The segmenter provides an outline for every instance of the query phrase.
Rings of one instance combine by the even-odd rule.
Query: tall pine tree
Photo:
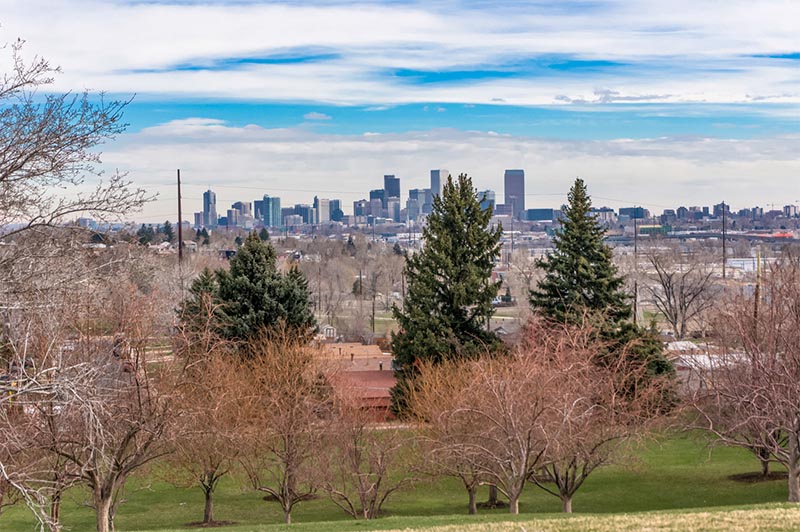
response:
[[[604,242],[605,230],[591,213],[591,201],[583,180],[578,177],[568,194],[568,205],[562,216],[562,225],[553,238],[553,252],[537,262],[537,266],[544,270],[545,276],[530,293],[530,303],[533,310],[548,319],[561,323],[577,323],[587,318],[601,321],[600,328],[602,336],[609,344],[607,355],[612,357],[621,353],[644,360],[652,374],[661,374],[671,372],[673,368],[663,355],[661,343],[652,330],[641,328],[631,322],[632,312],[628,294],[624,290],[624,280],[613,263],[611,250]]]
[[[230,268],[215,270],[213,277],[205,270],[192,285],[189,298],[183,303],[183,320],[191,320],[193,312],[202,310],[203,301],[214,301],[218,333],[224,338],[235,341],[246,341],[265,332],[284,330],[301,338],[311,338],[316,324],[311,308],[307,281],[299,270],[292,268],[286,273],[277,271],[275,251],[270,243],[261,241],[256,231],[250,233],[230,262]]]
[[[544,258],[537,261],[537,266],[545,271],[545,276],[531,292],[530,301],[534,310],[549,318],[559,322],[570,321],[581,318],[585,312],[601,312],[615,324],[631,318],[631,309],[627,295],[623,290],[624,282],[612,260],[612,252],[604,242],[605,230],[591,213],[591,202],[582,178],[576,180],[568,195],[568,205],[562,216],[562,226],[553,239],[554,250]]]
[[[486,330],[487,323],[493,313],[492,300],[497,294],[499,283],[490,281],[495,258],[499,255],[502,228],[488,229],[492,209],[482,209],[471,179],[463,173],[455,180],[448,178],[441,195],[434,198],[432,211],[423,230],[424,249],[408,257],[405,268],[408,290],[402,309],[395,307],[393,312],[401,330],[392,336],[392,348],[397,366],[398,384],[393,391],[394,410],[402,413],[404,402],[404,392],[415,376],[415,363],[419,360],[441,361],[461,357],[473,357],[497,348],[500,342],[494,334]]]

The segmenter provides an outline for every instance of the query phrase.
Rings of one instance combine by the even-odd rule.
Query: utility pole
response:
[[[638,206],[634,208],[634,214],[633,218],[634,224],[634,285],[633,318],[634,325],[638,324],[638,226],[637,222],[638,216]]]
[[[726,206],[724,200],[722,203],[722,277],[724,281],[726,278],[726,244],[727,246],[726,238],[727,234],[726,229]]]
[[[177,171],[177,190],[178,212],[178,260],[180,266],[183,260],[183,241],[182,218],[182,208],[181,187],[181,183],[180,168]]]

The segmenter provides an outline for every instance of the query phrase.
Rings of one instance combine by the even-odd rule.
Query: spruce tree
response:
[[[631,322],[632,312],[628,294],[624,290],[624,280],[613,263],[611,250],[604,242],[605,230],[591,213],[591,201],[583,180],[578,178],[568,194],[568,205],[561,218],[562,225],[553,238],[553,252],[537,262],[537,266],[545,271],[545,276],[530,293],[530,303],[533,311],[555,322],[576,324],[585,319],[600,321],[600,333],[608,345],[608,352],[602,356],[613,358],[624,352],[628,356],[640,358],[647,363],[650,374],[671,373],[672,367],[663,355],[661,344],[653,330],[640,327]]]
[[[286,273],[278,272],[275,252],[269,242],[262,242],[255,231],[249,234],[236,254],[230,261],[230,268],[216,270],[213,276],[206,270],[193,282],[189,298],[182,303],[182,320],[192,320],[192,315],[204,311],[203,303],[212,300],[216,307],[215,311],[218,333],[224,338],[235,341],[246,341],[260,334],[285,330],[290,334],[303,338],[311,338],[316,324],[311,308],[307,281],[299,270],[292,268]],[[212,299],[207,294],[214,294]]]
[[[631,307],[628,301],[629,296],[623,291],[624,279],[618,275],[616,266],[612,263],[612,252],[604,242],[605,230],[591,213],[591,201],[583,180],[578,178],[568,194],[568,204],[561,218],[562,225],[553,238],[553,251],[544,258],[537,261],[537,266],[545,271],[545,276],[530,293],[530,302],[533,309],[545,316],[559,322],[574,321],[587,312],[602,312],[611,322],[618,323],[631,318]]]
[[[441,195],[434,198],[432,211],[423,230],[424,247],[421,251],[408,257],[405,268],[408,290],[402,309],[395,307],[393,313],[401,331],[392,336],[392,349],[395,359],[398,383],[393,392],[394,409],[401,414],[404,406],[404,392],[413,381],[416,361],[425,360],[436,362],[462,357],[468,358],[496,350],[500,344],[498,338],[485,328],[494,311],[492,301],[496,296],[500,284],[490,281],[495,259],[499,255],[502,227],[488,229],[492,209],[482,209],[471,179],[464,173],[455,180],[449,177]]]

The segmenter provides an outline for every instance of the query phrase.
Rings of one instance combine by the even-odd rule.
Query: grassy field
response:
[[[704,513],[677,516],[673,513],[658,514],[601,516],[596,515],[699,509],[778,503],[787,500],[786,482],[779,480],[750,484],[729,480],[730,475],[755,471],[759,465],[751,454],[738,449],[719,448],[710,455],[704,441],[685,435],[650,444],[640,452],[638,462],[628,467],[613,466],[597,472],[576,495],[573,506],[576,513],[591,513],[599,526],[591,530],[641,529],[646,524],[651,530],[712,529],[706,525],[723,522]],[[528,487],[521,501],[521,516],[513,519],[501,510],[487,511],[478,516],[466,516],[466,495],[456,482],[446,479],[433,482],[423,482],[389,500],[386,506],[387,517],[371,522],[355,522],[323,498],[298,505],[293,515],[295,523],[290,529],[298,531],[346,531],[359,530],[424,529],[451,525],[456,528],[434,528],[430,530],[464,530],[467,523],[476,524],[475,530],[586,530],[586,522],[579,516],[563,521],[558,500],[533,486]],[[202,518],[202,497],[199,489],[179,489],[159,481],[145,482],[145,478],[132,482],[116,520],[118,530],[184,530],[186,524]],[[237,523],[226,529],[232,532],[284,530],[277,504],[263,501],[261,495],[240,487],[230,481],[221,487],[216,498],[216,518]],[[77,531],[93,529],[93,511],[81,506],[86,495],[76,490],[68,496],[63,510],[65,526]],[[23,508],[12,508],[0,515],[0,531],[32,530],[32,521]],[[754,512],[765,512],[765,522],[789,519],[786,530],[800,529],[800,515],[794,509],[774,505],[766,509],[760,508]],[[755,530],[742,514],[740,529]],[[673,522],[686,524],[674,529],[656,524]],[[762,530],[777,530],[781,528],[758,528]],[[509,521],[520,521],[512,526]]]

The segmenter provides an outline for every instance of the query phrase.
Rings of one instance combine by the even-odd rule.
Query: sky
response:
[[[478,189],[495,189],[500,198],[504,168],[523,168],[526,172],[526,207],[559,207],[575,177],[584,178],[597,206],[643,205],[658,213],[665,208],[728,202],[735,208],[800,203],[800,0],[627,0],[501,1],[454,0],[346,2],[335,1],[197,1],[0,0],[0,43],[23,38],[25,57],[42,56],[62,70],[42,92],[91,91],[127,101],[127,132],[102,147],[105,168],[126,171],[133,182],[159,195],[136,219],[146,221],[176,220],[175,168],[182,169],[185,213],[201,209],[201,193],[210,186],[217,192],[218,211],[238,200],[252,201],[266,194],[281,196],[283,204],[310,203],[315,195],[343,199],[347,211],[372,188],[381,188],[384,173],[400,177],[402,190],[427,187],[430,168],[471,174]],[[0,67],[8,71],[8,54],[0,53]]]

